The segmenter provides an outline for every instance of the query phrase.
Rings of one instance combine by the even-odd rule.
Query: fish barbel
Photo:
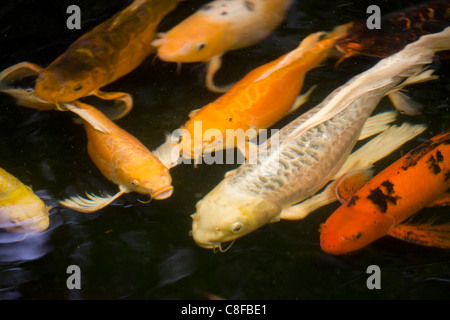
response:
[[[355,77],[332,93],[320,104],[287,125],[258,148],[258,155],[256,163],[249,162],[226,174],[224,179],[196,205],[197,212],[193,214],[192,235],[198,245],[205,248],[221,248],[221,243],[233,241],[253,231],[267,223],[277,221],[283,217],[283,211],[295,204],[313,195],[332,179],[345,162],[360,136],[365,123],[376,107],[383,96],[391,94],[407,85],[432,79],[431,70],[424,71],[425,65],[431,62],[435,52],[450,49],[450,27],[441,32],[424,36],[393,56],[386,58],[370,69]],[[279,143],[272,145],[272,140]]]
[[[39,197],[33,192],[31,188],[25,185],[18,179],[0,167],[0,227],[13,232],[28,233],[41,232],[47,229],[49,225],[49,213],[50,207],[47,207]]]

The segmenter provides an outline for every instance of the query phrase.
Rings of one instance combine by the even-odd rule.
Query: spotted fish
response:
[[[196,205],[197,212],[193,214],[192,235],[197,245],[207,248],[221,248],[222,243],[232,241],[249,233],[268,223],[277,221],[283,217],[283,212],[319,191],[339,170],[345,162],[360,136],[365,123],[383,96],[406,85],[432,79],[431,70],[424,71],[425,65],[431,63],[436,51],[450,49],[450,27],[439,33],[424,36],[398,53],[382,60],[372,68],[353,78],[344,85],[334,91],[320,104],[282,128],[278,133],[258,148],[259,155],[256,163],[249,162],[228,173],[223,180]],[[280,141],[276,146],[272,146],[272,141]],[[290,219],[296,212],[289,211]]]

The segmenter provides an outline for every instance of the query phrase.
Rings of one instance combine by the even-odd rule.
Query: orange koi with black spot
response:
[[[435,203],[441,205],[450,203],[442,203],[441,198],[448,199],[447,191],[450,187],[450,130],[432,138],[419,146],[378,174],[347,200],[320,226],[320,240],[321,248],[326,252],[334,254],[343,254],[350,253],[363,248],[379,238],[388,235],[410,242],[426,246],[432,246],[444,248],[450,248],[450,224],[438,225],[426,224],[420,225],[404,224],[403,222],[425,207]]]

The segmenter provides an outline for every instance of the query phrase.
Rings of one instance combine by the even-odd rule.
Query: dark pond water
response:
[[[321,208],[302,221],[283,221],[266,226],[236,242],[228,252],[219,254],[197,247],[189,234],[195,203],[217,184],[232,165],[179,166],[171,170],[175,191],[171,198],[146,204],[140,203],[138,194],[127,194],[108,207],[92,214],[79,213],[60,206],[58,200],[75,193],[106,191],[113,193],[117,187],[105,179],[91,161],[86,151],[86,139],[83,127],[73,122],[70,114],[58,112],[40,112],[16,106],[11,97],[0,95],[0,166],[31,186],[47,205],[53,206],[49,230],[38,236],[19,241],[7,232],[0,233],[0,299],[206,299],[212,294],[231,299],[450,299],[450,251],[418,247],[386,236],[358,253],[345,256],[334,256],[323,253],[320,249],[318,227],[337,207],[337,203]],[[45,66],[63,52],[72,41],[129,4],[126,0],[66,1],[23,0],[19,1],[2,1],[0,5],[0,70],[22,61],[29,61]],[[185,64],[177,75],[176,65],[149,58],[139,68],[105,88],[105,91],[122,91],[132,93],[135,103],[133,111],[117,123],[152,149],[162,143],[165,133],[175,129],[185,121],[189,112],[206,104],[219,96],[203,87],[204,66],[200,64]],[[369,4],[379,4],[383,14],[421,1],[353,1],[296,0],[285,21],[270,37],[255,46],[228,53],[224,60],[224,67],[217,76],[217,82],[225,84],[237,80],[252,68],[272,60],[297,46],[298,42],[311,32],[330,29],[348,21],[367,18],[366,9]],[[421,142],[448,127],[450,82],[450,66],[448,61],[436,61],[433,65],[441,79],[413,87],[409,94],[425,106],[422,116],[399,119],[429,124],[427,131],[378,163],[377,170],[383,168]],[[274,126],[279,128],[318,103],[332,91],[353,76],[375,64],[377,60],[363,57],[349,59],[335,69],[333,59],[307,74],[305,90],[315,84],[320,85],[306,105]],[[207,1],[191,1],[183,3],[163,21],[159,29],[165,31]],[[66,7],[71,4],[78,4],[82,11],[82,29],[73,31],[66,29]],[[78,265],[81,270],[81,290],[69,290],[66,285],[68,265]],[[368,266],[373,264],[381,268],[381,290],[369,290],[366,285]],[[449,209],[425,209],[422,214],[445,216]],[[379,106],[379,110],[392,108],[385,98]]]

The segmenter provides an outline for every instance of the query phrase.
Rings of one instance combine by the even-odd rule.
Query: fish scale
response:
[[[396,86],[400,81],[400,79],[382,88],[365,97],[350,107],[345,109],[335,117],[305,132],[298,137],[292,137],[289,133],[293,128],[297,127],[322,108],[323,104],[316,107],[297,121],[291,123],[279,131],[280,141],[279,158],[270,155],[277,150],[263,150],[263,154],[256,164],[246,164],[239,167],[229,179],[229,183],[235,188],[244,192],[250,192],[276,204],[283,208],[298,202],[319,190],[338,170],[340,166],[335,163],[342,164],[356,143],[364,123],[371,114],[385,92]],[[301,178],[302,184],[292,182]]]
[[[404,132],[381,139],[374,138],[368,143],[370,147],[361,155],[357,149],[352,157],[348,157],[358,139],[367,137],[385,130],[385,125],[393,120],[386,120],[383,115],[378,116],[365,128],[366,122],[384,95],[393,96],[398,95],[398,91],[405,86],[435,79],[431,70],[426,70],[426,66],[431,62],[436,52],[450,49],[450,27],[441,32],[425,36],[391,57],[382,60],[370,69],[355,77],[334,91],[320,104],[287,125],[258,148],[257,162],[249,161],[233,171],[226,174],[225,179],[196,204],[197,212],[193,214],[192,235],[195,241],[200,247],[223,250],[222,244],[235,240],[257,229],[265,224],[283,219],[299,219],[303,218],[322,203],[330,203],[329,188],[325,188],[326,193],[315,198],[314,194],[330,181],[341,177],[349,171],[364,169],[385,156],[416,135],[414,126],[409,126]],[[410,114],[417,114],[417,110],[413,110],[406,100],[403,104]],[[308,208],[302,207],[303,202],[308,202]],[[401,109],[402,103],[395,105]],[[371,144],[373,139],[378,143]]]

